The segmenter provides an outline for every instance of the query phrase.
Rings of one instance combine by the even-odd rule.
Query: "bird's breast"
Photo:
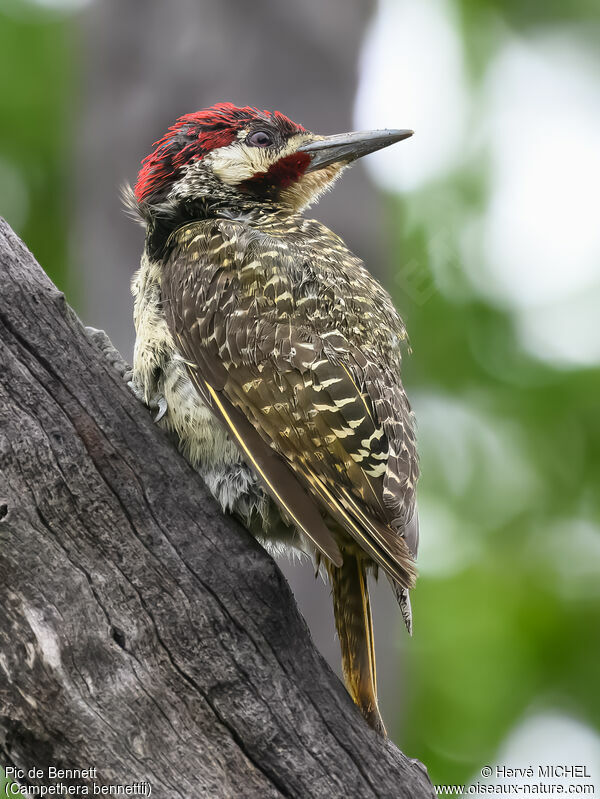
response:
[[[192,465],[202,471],[239,461],[239,454],[222,427],[201,400],[188,375],[186,366],[175,346],[165,318],[160,289],[160,271],[157,265],[145,258],[133,282],[133,291],[135,299],[134,316],[136,331],[133,370],[133,379],[149,405],[156,397],[164,397],[167,404],[167,411],[162,424],[177,435],[183,452]]]

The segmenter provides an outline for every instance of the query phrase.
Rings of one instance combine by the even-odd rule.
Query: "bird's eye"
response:
[[[267,147],[273,144],[273,138],[270,133],[263,131],[257,131],[249,136],[247,140],[248,144],[258,147]]]

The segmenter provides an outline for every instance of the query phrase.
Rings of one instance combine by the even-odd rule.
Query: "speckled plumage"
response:
[[[323,558],[331,581],[347,686],[370,724],[383,732],[377,706],[372,631],[366,580],[368,572],[383,568],[393,585],[408,627],[411,623],[408,589],[414,584],[418,529],[414,498],[418,471],[413,416],[400,379],[401,351],[407,332],[388,294],[335,234],[299,211],[338,176],[340,166],[303,175],[281,186],[266,184],[264,175],[276,175],[277,159],[294,159],[297,146],[311,137],[302,127],[261,117],[260,125],[277,127],[281,140],[277,153],[256,155],[244,143],[250,126],[235,132],[235,141],[181,167],[153,207],[147,176],[139,208],[148,225],[147,248],[134,284],[136,334],[134,385],[148,405],[164,396],[168,410],[162,423],[177,433],[183,453],[198,469],[223,508],[239,516],[258,537],[275,548],[289,545]],[[254,168],[260,180],[248,177]]]

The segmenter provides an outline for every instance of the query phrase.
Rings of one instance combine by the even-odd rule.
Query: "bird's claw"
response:
[[[168,405],[166,399],[163,394],[157,391],[147,400],[146,395],[143,389],[135,379],[135,376],[126,383],[136,398],[146,405],[152,410],[156,410],[157,412],[154,418],[154,422],[157,423],[164,417],[168,409]]]
[[[156,404],[158,408],[158,412],[154,418],[154,422],[157,423],[163,418],[166,413],[168,409],[167,401],[163,395],[160,395],[156,401]],[[151,407],[155,407],[152,404]]]

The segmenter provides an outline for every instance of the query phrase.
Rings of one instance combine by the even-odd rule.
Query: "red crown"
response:
[[[160,140],[154,143],[154,151],[143,160],[134,191],[137,201],[142,202],[152,196],[155,201],[165,198],[171,185],[184,165],[194,160],[200,159],[212,150],[229,145],[235,140],[237,133],[253,122],[258,121],[274,124],[287,135],[306,131],[303,127],[295,123],[279,112],[261,111],[252,107],[237,107],[231,103],[225,102],[179,117]]]

